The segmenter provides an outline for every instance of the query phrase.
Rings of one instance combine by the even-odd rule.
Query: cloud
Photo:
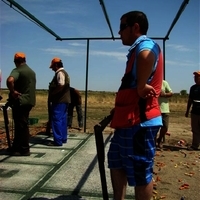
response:
[[[169,44],[165,46],[176,50],[182,52],[190,52],[194,50],[188,48],[183,45],[172,44]]]
[[[122,52],[108,51],[110,52],[102,51],[92,51],[91,50],[90,55],[99,56],[101,56],[114,57],[114,58],[119,60],[122,61],[126,61],[126,56],[123,51],[123,54]]]
[[[3,6],[0,9],[0,23],[1,25],[11,23],[22,22],[23,20],[23,18],[19,15],[20,14],[16,12],[11,9],[7,9],[3,8],[5,9],[2,8]]]
[[[70,46],[77,46],[75,47],[80,46],[87,46],[85,44],[79,43],[73,42],[75,43],[69,43]]]
[[[182,67],[186,66],[187,67],[195,67],[198,65],[195,63],[190,61],[186,61],[182,62],[183,61],[178,61],[166,60],[166,68],[168,64],[169,65],[178,67]]]
[[[54,55],[61,55],[71,57],[75,57],[87,54],[85,50],[78,50],[80,51],[70,49],[54,48],[48,48],[46,49],[41,49],[44,51]],[[120,61],[126,62],[124,61],[126,61],[126,57],[124,53],[120,52],[110,51],[109,52],[105,51],[95,51],[93,50],[89,52],[90,55],[97,56],[102,56],[111,57]],[[73,43],[76,44],[78,45],[78,43]]]
[[[76,2],[71,1],[69,5],[69,3],[64,1],[60,1],[59,3],[52,2],[54,3],[54,6],[52,10],[52,4],[48,6],[48,4],[45,12],[45,14],[53,15],[62,14],[68,14],[76,16],[78,13],[79,17],[80,15],[84,16],[89,14],[88,13],[87,6],[84,4]]]
[[[47,11],[44,13],[53,15],[56,14],[54,15],[59,14],[68,14],[70,13],[64,10],[50,10],[52,11]]]
[[[80,52],[75,51],[68,49],[54,48],[55,49],[49,48],[45,49],[41,49],[44,51],[54,55],[62,55],[71,57],[76,56],[79,54],[80,56]]]

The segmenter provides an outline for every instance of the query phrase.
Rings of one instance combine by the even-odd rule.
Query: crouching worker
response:
[[[77,89],[70,87],[71,103],[69,104],[68,115],[68,127],[70,128],[72,127],[73,115],[73,111],[75,106],[77,114],[77,119],[79,128],[77,129],[81,130],[83,127],[83,123],[82,106],[82,100],[80,92]]]

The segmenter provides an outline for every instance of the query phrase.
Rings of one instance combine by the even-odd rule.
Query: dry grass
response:
[[[115,92],[103,92],[105,91],[99,92],[89,91],[87,95],[87,104],[85,104],[85,93],[81,92],[82,96],[83,108],[84,113],[85,111],[85,106],[87,106],[86,121],[87,122],[86,127],[91,130],[91,120],[93,122],[92,123],[96,123],[110,113],[110,110],[114,107]],[[46,123],[48,119],[48,115],[47,100],[48,92],[45,90],[39,90],[35,92],[37,93],[36,97],[36,105],[32,110],[30,114],[30,117],[35,117],[39,118],[39,122],[36,126],[41,126],[45,123]],[[177,123],[185,121],[184,115],[186,107],[187,97],[182,97],[179,95],[174,95],[170,100],[171,117],[170,121],[173,123]],[[3,100],[0,102],[6,102],[8,95],[8,91],[6,90],[2,90],[2,94]],[[3,125],[3,116],[1,116],[0,119],[0,127],[4,126]],[[11,113],[10,111],[8,112],[9,118],[11,118]],[[74,110],[74,116],[76,119],[76,113]],[[74,123],[76,123],[76,120],[74,120]]]

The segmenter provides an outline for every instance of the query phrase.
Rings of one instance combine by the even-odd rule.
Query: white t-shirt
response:
[[[169,98],[163,97],[159,97],[159,99],[158,99],[160,107],[161,113],[170,113],[169,102]],[[162,85],[162,89],[161,89],[164,93],[168,93],[173,91],[172,90],[169,85],[167,81],[163,80]]]
[[[56,71],[57,75],[57,79],[58,85],[62,85],[61,86],[65,85],[65,76],[63,72],[61,70],[65,69],[63,68],[61,68]]]

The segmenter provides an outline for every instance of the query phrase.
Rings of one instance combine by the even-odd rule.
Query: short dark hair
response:
[[[146,35],[148,30],[148,21],[147,17],[143,12],[139,11],[131,11],[129,12],[128,12],[122,15],[121,19],[124,18],[126,18],[127,25],[132,26],[136,23],[138,23],[140,27],[141,34],[142,34]]]
[[[18,64],[20,64],[26,62],[26,59],[24,58],[16,58],[18,59],[14,59],[14,62]]]

